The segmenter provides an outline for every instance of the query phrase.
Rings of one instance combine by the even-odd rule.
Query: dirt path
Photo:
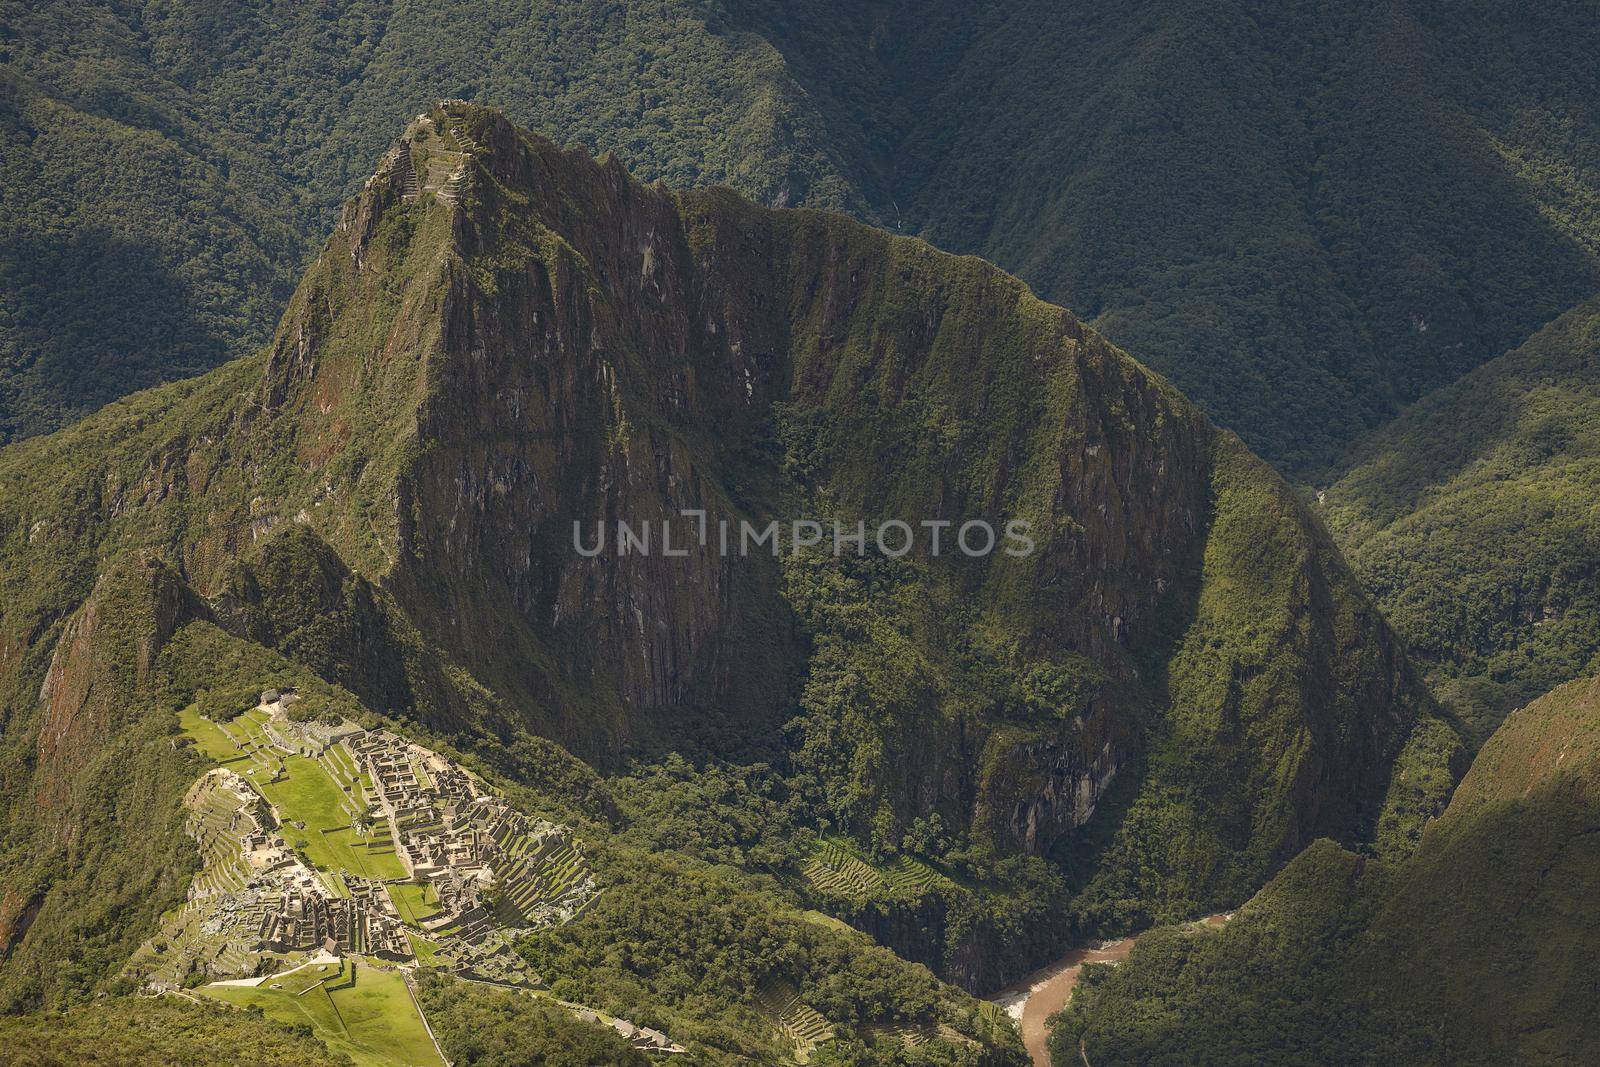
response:
[[[1009,1014],[1019,1022],[1025,1046],[1035,1067],[1051,1067],[1047,1046],[1048,1037],[1047,1020],[1068,1002],[1084,965],[1094,963],[1119,963],[1127,959],[1138,937],[1130,937],[1092,947],[1076,947],[1060,959],[992,998],[1005,1006]],[[1219,926],[1231,918],[1230,912],[1206,917],[1206,925]]]
[[[258,986],[270,980],[274,981],[310,967],[341,962],[341,956],[324,953],[319,953],[303,963],[287,970],[249,978],[221,980],[209,984],[219,986],[230,986],[253,987]]]

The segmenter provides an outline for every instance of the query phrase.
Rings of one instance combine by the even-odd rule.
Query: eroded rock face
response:
[[[15,890],[9,890],[0,895],[0,958],[8,955],[25,937],[43,902],[42,895],[29,896]]]
[[[130,705],[130,698],[141,689],[162,646],[178,626],[206,610],[169,567],[152,558],[128,560],[102,576],[86,603],[69,619],[55,648],[40,691],[34,804],[60,838],[70,841],[76,831],[75,808],[92,799],[74,795],[76,779],[123,723],[139,717],[140,708]]]
[[[465,276],[453,285],[443,307],[442,344],[450,359],[419,417],[419,432],[430,444],[403,484],[411,506],[399,530],[400,552],[392,583],[418,608],[416,618],[451,623],[429,631],[466,661],[527,701],[560,707],[543,681],[527,668],[537,646],[552,649],[558,679],[604,690],[608,721],[566,720],[561,734],[593,755],[628,740],[628,710],[674,718],[674,711],[735,701],[757,722],[777,714],[782,687],[751,683],[750,670],[782,676],[781,661],[750,657],[759,630],[778,648],[787,642],[782,619],[771,617],[774,562],[726,556],[698,540],[699,512],[710,530],[738,517],[713,469],[717,458],[688,436],[722,421],[721,398],[684,382],[670,399],[641,394],[641,386],[674,379],[674,371],[657,367],[685,349],[685,323],[639,310],[637,323],[623,319],[625,292],[602,299],[593,289],[596,273],[612,274],[563,250],[551,264],[535,263],[495,279],[492,296]],[[626,552],[618,543],[620,521],[648,545]],[[581,543],[606,546],[593,556],[577,551]]]
[[[676,193],[635,183],[620,166],[557,150],[484,110],[449,104],[417,121],[350,208],[279,332],[262,396],[299,418],[300,455],[327,480],[326,510],[309,518],[336,547],[369,538],[374,570],[422,632],[559,740],[601,762],[650,737],[695,735],[711,712],[752,736],[769,735],[792,706],[808,652],[772,558],[728,556],[690,537],[677,558],[661,554],[661,530],[797,518],[1029,521],[1037,546],[1027,558],[923,559],[929,581],[949,584],[1022,659],[1081,656],[1104,675],[1086,714],[1047,716],[1001,737],[982,714],[951,724],[929,707],[926,752],[899,746],[907,777],[887,789],[902,819],[954,790],[969,817],[1030,852],[1083,824],[1142,736],[1137,707],[1182,703],[1233,728],[1262,715],[1274,723],[1265,765],[1299,764],[1284,782],[1272,854],[1375,817],[1354,791],[1382,778],[1418,711],[1418,690],[1399,675],[1381,619],[1338,606],[1359,595],[1323,535],[1286,489],[1162,381],[997,270],[819,213],[764,210],[724,192]],[[1280,650],[1193,654],[1177,679],[1147,676],[1205,630],[1281,631]],[[1339,694],[1257,683],[1271,655],[1295,656],[1308,677],[1351,668]],[[620,522],[654,532],[655,552],[576,552],[574,523],[588,543]],[[1262,589],[1229,598],[1253,552]],[[1296,720],[1331,743],[1306,748],[1278,723]],[[1247,514],[1218,523],[1218,505],[1238,498]],[[348,501],[364,496],[365,527],[350,520]]]
[[[1086,762],[1076,748],[1052,745],[1035,745],[1017,749],[1016,756],[1024,765],[1037,771],[1043,782],[1037,789],[1019,799],[1010,831],[1026,851],[1041,852],[1058,836],[1087,824],[1101,799],[1126,758],[1126,751],[1114,748],[1108,739]]]

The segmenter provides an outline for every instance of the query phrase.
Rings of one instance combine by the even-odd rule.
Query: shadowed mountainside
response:
[[[1570,311],[1517,348],[1415,406],[1354,452],[1347,472],[1323,494],[1324,514],[1362,579],[1406,638],[1441,698],[1455,708],[1479,740],[1487,737],[1510,709],[1573,677],[1592,673],[1600,643],[1600,529],[1593,506],[1600,477],[1600,401],[1596,371],[1600,355],[1600,303],[1592,300]]]

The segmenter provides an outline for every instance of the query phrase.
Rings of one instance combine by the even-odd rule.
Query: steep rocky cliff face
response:
[[[165,563],[132,554],[108,566],[83,604],[62,625],[41,684],[32,692],[30,715],[8,707],[5,732],[5,894],[0,903],[0,958],[5,960],[0,996],[8,1003],[14,990],[82,980],[85,955],[97,961],[125,956],[139,944],[140,926],[130,920],[155,900],[168,899],[184,881],[192,861],[177,804],[188,781],[186,758],[168,736],[168,723],[153,715],[155,659],[177,626],[206,612],[204,605]]]
[[[1113,925],[1238,899],[1319,834],[1401,850],[1448,786],[1451,741],[1389,632],[1317,525],[1282,482],[1159,378],[997,269],[823,213],[762,209],[721,190],[677,194],[517,130],[493,111],[448,103],[416,119],[342,218],[290,305],[269,352],[192,382],[137,396],[66,432],[8,449],[0,476],[7,820],[15,829],[55,802],[22,748],[85,760],[98,743],[61,699],[84,677],[50,660],[75,661],[95,576],[130,553],[154,553],[220,626],[306,665],[382,710],[466,737],[528,728],[604,768],[664,746],[780,760],[829,825],[877,849],[900,850],[931,815],[966,846],[998,854],[1050,855],[1084,891],[1090,921]],[[918,545],[903,558],[808,548],[722,552],[718,532],[806,519],[910,523]],[[963,522],[1027,522],[1032,553],[965,555],[954,541]],[[618,520],[653,537],[649,554],[617,545]],[[922,522],[946,523],[937,553]]]

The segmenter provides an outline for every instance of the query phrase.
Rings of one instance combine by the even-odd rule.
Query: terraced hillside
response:
[[[416,968],[532,992],[541,983],[511,946],[519,929],[573,920],[598,896],[593,876],[564,829],[520,815],[453,761],[382,731],[291,717],[295,691],[270,690],[256,707],[215,722],[189,706],[182,715],[186,737],[218,767],[203,774],[186,796],[187,826],[202,859],[183,905],[162,917],[160,930],[129,959],[125,974],[149,992],[172,994],[186,988],[219,1001],[262,1011],[268,1019],[308,1028],[327,1047],[373,1067],[429,1066],[444,1062],[409,987]],[[607,1018],[640,1051],[682,1052],[664,1033]],[[600,1017],[581,1004],[563,1006],[592,1023]]]
[[[500,901],[497,914],[513,923],[524,923],[571,900],[574,914],[594,899],[584,885],[590,878],[580,855],[564,835],[538,837],[509,828],[497,831],[495,842],[503,855],[495,867]]]
[[[816,1047],[835,1037],[835,1028],[824,1016],[802,1000],[797,990],[782,981],[773,981],[764,986],[758,994],[757,1004],[769,1016],[780,1033],[795,1046],[795,1059],[802,1064],[807,1063]]]
[[[290,717],[296,693],[263,692],[261,704],[226,721],[211,721],[188,708],[185,731],[220,767],[205,774],[187,796],[188,830],[200,849],[202,864],[183,906],[164,918],[161,931],[129,961],[129,974],[152,990],[267,973],[331,949],[355,957],[378,956],[399,964],[415,963],[420,947],[430,962],[509,984],[532,985],[536,980],[509,945],[506,928],[569,921],[591,903],[598,889],[565,830],[518,814],[452,761],[383,732]],[[492,887],[500,899],[492,909],[484,901]]]
[[[816,891],[853,899],[862,899],[886,884],[884,877],[845,843],[835,840],[822,842],[816,855],[806,861],[803,870],[805,878]]]

